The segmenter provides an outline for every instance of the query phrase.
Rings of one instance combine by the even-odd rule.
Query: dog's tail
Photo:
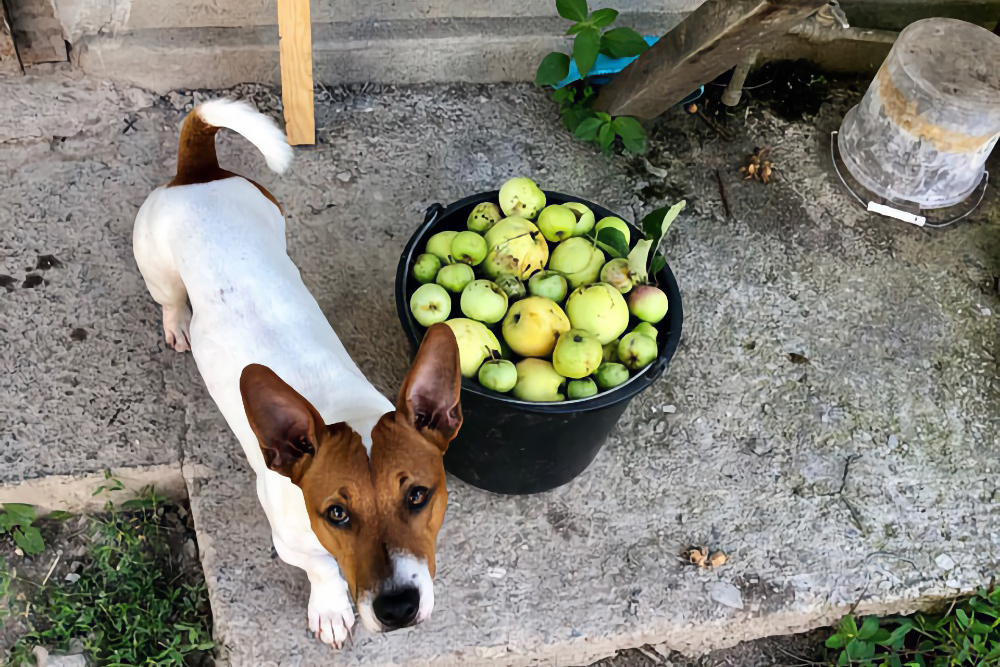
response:
[[[185,119],[181,134],[176,182],[194,183],[202,181],[211,174],[219,170],[214,137],[220,128],[228,128],[240,134],[261,151],[269,168],[278,173],[284,172],[292,160],[292,151],[283,132],[271,118],[261,113],[245,102],[223,99],[217,99],[200,104]]]

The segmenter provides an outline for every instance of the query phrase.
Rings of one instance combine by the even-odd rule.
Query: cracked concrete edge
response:
[[[22,503],[36,506],[41,516],[58,510],[76,513],[93,513],[105,510],[108,500],[118,503],[136,498],[151,488],[160,496],[177,501],[185,500],[188,494],[181,472],[180,464],[169,463],[147,466],[120,468],[110,468],[107,473],[95,472],[67,475],[52,475],[0,485],[0,505],[7,503]],[[117,480],[123,485],[119,490],[110,493],[101,493],[97,490],[108,483],[109,478]]]
[[[851,613],[861,616],[874,615],[907,614],[926,609],[956,594],[955,590],[942,587],[939,595],[929,595],[922,599],[906,601],[903,609],[898,602],[860,602],[855,606],[820,604],[811,610],[796,609],[759,616],[756,623],[748,623],[747,615],[738,614],[712,623],[691,624],[686,626],[668,625],[633,632],[601,637],[583,637],[574,641],[553,643],[536,647],[530,656],[513,654],[498,646],[473,648],[474,660],[464,653],[458,658],[436,659],[425,667],[487,667],[537,667],[541,665],[556,667],[583,667],[613,656],[620,651],[646,646],[653,646],[694,658],[719,650],[730,648],[740,643],[775,636],[796,634],[833,626],[844,616]]]
[[[194,527],[199,561],[203,574],[210,607],[212,611],[212,636],[216,644],[217,652],[215,663],[216,667],[229,667],[231,663],[224,640],[224,633],[215,620],[221,615],[217,611],[223,603],[218,594],[218,582],[215,574],[218,569],[213,537],[198,527],[203,525],[202,509],[196,489],[199,480],[210,478],[212,474],[208,466],[185,461],[181,464],[182,482],[186,490]]]

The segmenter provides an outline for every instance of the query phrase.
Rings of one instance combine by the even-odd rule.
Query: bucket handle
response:
[[[651,366],[647,372],[646,377],[651,382],[657,380],[666,368],[668,364],[667,358],[660,356]]]
[[[423,225],[427,226],[437,219],[446,208],[440,203],[432,203],[426,210]]]

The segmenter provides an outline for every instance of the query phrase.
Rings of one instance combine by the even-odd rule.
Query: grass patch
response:
[[[871,617],[864,618],[859,626],[856,617],[848,616],[841,620],[837,632],[826,641],[827,647],[839,651],[834,656],[837,666],[858,665],[865,667],[994,667],[1000,665],[1000,587],[980,588],[975,594],[954,600],[947,609],[939,613],[917,613],[911,616]]]
[[[205,588],[198,568],[182,557],[186,538],[185,511],[149,495],[102,515],[42,524],[42,531],[73,533],[62,537],[67,556],[53,546],[31,563],[28,558],[16,569],[10,566],[17,558],[11,555],[6,566],[0,563],[0,606],[9,606],[6,633],[8,637],[7,664],[16,667],[35,665],[31,650],[38,645],[57,652],[80,647],[94,664],[105,666],[199,665],[212,664],[209,610]],[[2,597],[8,597],[8,605],[2,605]]]

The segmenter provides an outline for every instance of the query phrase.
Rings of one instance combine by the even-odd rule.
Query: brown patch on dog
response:
[[[267,367],[254,364],[245,367],[239,382],[248,418],[269,469],[290,478],[302,490],[314,533],[326,549],[335,557],[356,601],[360,592],[378,593],[391,572],[390,555],[400,551],[426,561],[431,575],[435,574],[435,544],[448,505],[443,455],[462,423],[460,400],[461,378],[457,342],[449,326],[440,323],[429,328],[412,367],[400,390],[397,410],[384,415],[373,429],[370,461],[358,434],[345,424],[326,425],[313,406]]]
[[[186,118],[183,125],[179,144],[178,163],[176,175],[166,186],[171,187],[207,183],[228,178],[243,178],[253,185],[284,214],[283,209],[274,196],[259,183],[219,167],[216,149],[216,135],[220,128],[207,123],[201,118],[196,107]]]

